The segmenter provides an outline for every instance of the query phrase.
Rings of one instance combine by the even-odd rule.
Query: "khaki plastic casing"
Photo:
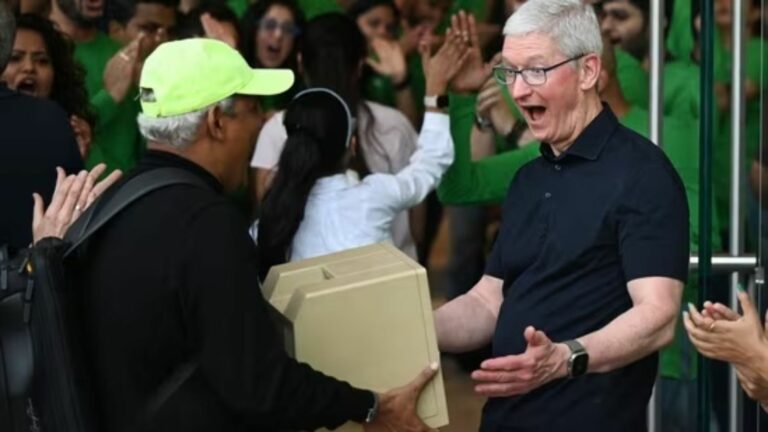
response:
[[[381,243],[324,256],[272,267],[263,285],[264,296],[277,311],[277,320],[284,333],[287,351],[295,358],[326,374],[348,382],[357,387],[382,392],[408,383],[426,366],[439,360],[428,282],[425,269],[390,244]],[[448,415],[442,371],[424,389],[418,404],[418,413],[426,424],[434,428],[448,425]],[[362,426],[351,422],[336,430],[345,432],[362,431]]]

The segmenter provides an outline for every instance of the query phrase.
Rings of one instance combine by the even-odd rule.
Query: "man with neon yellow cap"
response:
[[[292,86],[294,75],[288,70],[253,70],[229,45],[209,39],[190,39],[163,44],[145,61],[140,83],[140,98],[143,110],[138,119],[139,127],[148,142],[149,151],[129,179],[158,168],[173,167],[199,178],[201,185],[179,184],[159,189],[137,200],[113,219],[88,243],[78,277],[85,296],[84,321],[86,354],[92,366],[98,410],[102,423],[96,430],[111,431],[136,429],[166,431],[275,431],[332,428],[351,420],[363,423],[371,430],[421,431],[429,429],[415,415],[415,404],[422,388],[436,372],[428,367],[410,385],[379,395],[359,389],[315,371],[288,357],[271,321],[267,304],[258,288],[256,252],[247,230],[247,222],[222,194],[241,184],[263,119],[255,96],[278,94]],[[197,363],[188,379],[182,380],[148,419],[146,407],[182,363]]]

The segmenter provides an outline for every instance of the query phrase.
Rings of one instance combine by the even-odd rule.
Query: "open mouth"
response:
[[[279,55],[281,51],[281,47],[280,44],[271,44],[267,45],[267,52],[272,55]]]
[[[16,89],[18,92],[30,95],[35,95],[37,90],[37,83],[35,79],[31,78],[25,78],[18,83]]]
[[[546,108],[542,106],[535,105],[526,106],[522,107],[525,114],[531,122],[536,122],[540,120],[543,116],[545,114]]]

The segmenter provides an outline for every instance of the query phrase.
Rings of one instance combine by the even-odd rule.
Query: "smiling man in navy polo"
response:
[[[542,142],[542,156],[521,168],[511,183],[503,211],[503,224],[483,277],[470,292],[441,307],[435,314],[440,349],[457,353],[493,342],[493,356],[472,374],[477,392],[490,398],[484,410],[481,431],[639,431],[647,429],[645,411],[657,373],[658,350],[672,341],[688,265],[688,209],[682,182],[661,150],[642,136],[620,125],[608,106],[601,103],[596,89],[601,67],[602,40],[594,11],[579,0],[538,0],[525,3],[506,23],[503,62],[493,70],[498,80],[507,85],[535,137]]]

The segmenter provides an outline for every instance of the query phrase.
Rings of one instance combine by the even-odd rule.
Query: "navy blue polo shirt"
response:
[[[564,153],[556,157],[546,143],[541,146],[542,157],[532,161],[519,170],[512,182],[504,205],[502,226],[486,269],[486,274],[502,279],[504,297],[493,340],[493,356],[520,355],[527,347],[522,333],[528,324],[542,330],[555,342],[577,338],[601,329],[633,305],[626,284],[633,279],[654,276],[670,277],[685,282],[688,268],[688,208],[682,181],[662,151],[642,136],[621,125],[605,104],[603,109]],[[625,367],[606,373],[585,375],[572,380],[560,379],[520,397],[491,398],[484,407],[482,431],[645,431],[645,411],[656,376],[658,359],[655,353]]]

